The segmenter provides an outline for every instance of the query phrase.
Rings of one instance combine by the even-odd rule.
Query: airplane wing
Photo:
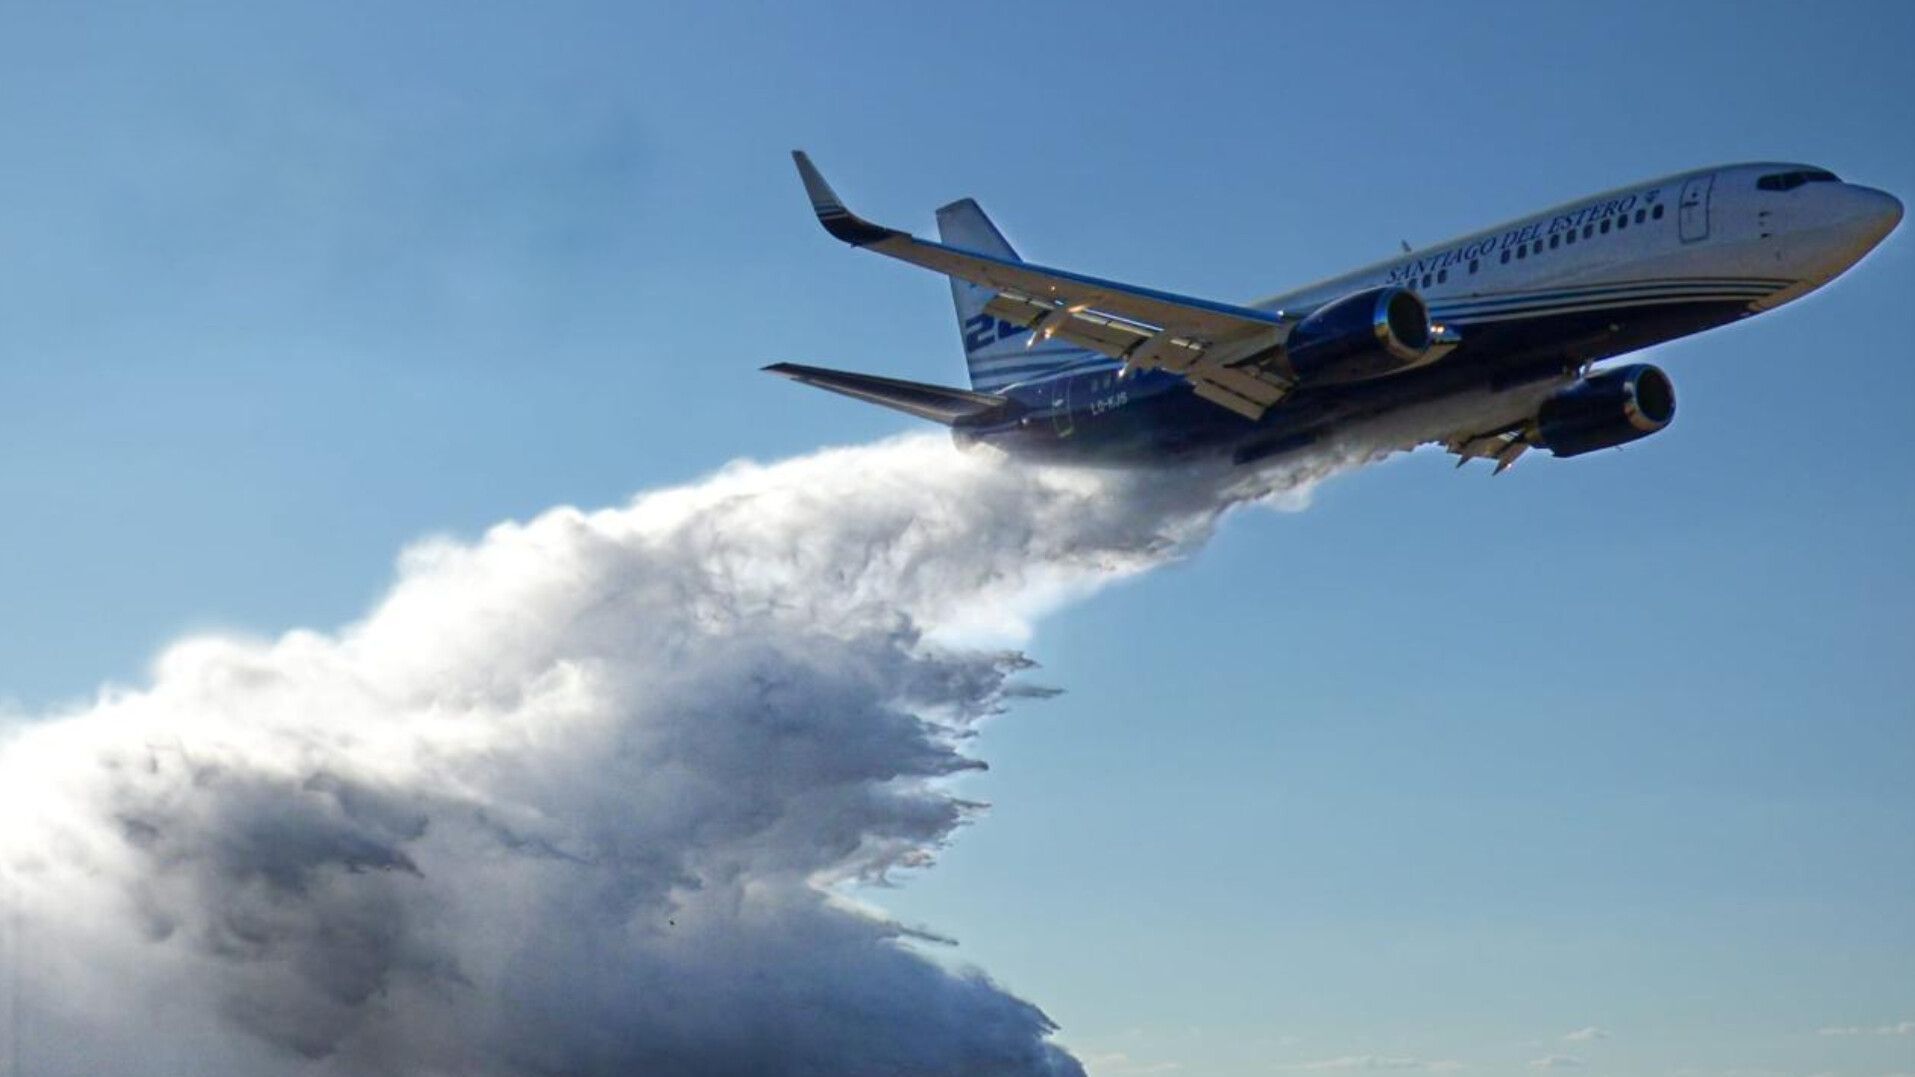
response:
[[[1032,343],[1057,337],[1116,358],[1138,369],[1162,369],[1186,378],[1200,396],[1256,420],[1289,390],[1291,383],[1261,364],[1278,353],[1293,321],[1267,311],[1179,295],[960,249],[871,223],[851,213],[801,150],[793,155],[815,214],[828,232],[842,241],[998,291],[985,311],[1008,322],[1033,329]]]
[[[1524,436],[1524,424],[1518,424],[1482,434],[1452,437],[1444,442],[1445,449],[1459,457],[1456,466],[1460,468],[1474,459],[1491,459],[1496,462],[1491,475],[1499,475],[1515,463],[1531,446]]]

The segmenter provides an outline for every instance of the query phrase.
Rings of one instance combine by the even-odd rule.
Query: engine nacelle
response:
[[[1333,384],[1366,380],[1398,373],[1437,359],[1448,348],[1438,349],[1427,306],[1414,292],[1390,285],[1355,293],[1327,303],[1299,322],[1284,342],[1284,356],[1292,375],[1300,384]]]
[[[1654,365],[1638,364],[1606,371],[1586,378],[1546,399],[1539,410],[1529,440],[1559,457],[1570,457],[1621,445],[1660,431],[1671,422],[1676,408],[1673,387],[1667,375]]]

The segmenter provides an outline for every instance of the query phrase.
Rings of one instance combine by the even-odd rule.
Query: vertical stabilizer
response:
[[[984,307],[996,294],[990,289],[954,278],[950,281],[971,382],[975,390],[988,392],[1093,358],[1095,353],[1059,342],[1032,343],[1031,331],[984,313]],[[945,245],[1012,262],[1021,261],[1016,252],[975,201],[967,198],[940,208],[936,213],[940,238]]]

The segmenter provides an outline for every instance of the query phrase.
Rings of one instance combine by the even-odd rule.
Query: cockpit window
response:
[[[1838,177],[1830,171],[1809,169],[1769,174],[1758,178],[1757,187],[1762,190],[1779,191],[1791,190],[1808,182],[1839,182]]]

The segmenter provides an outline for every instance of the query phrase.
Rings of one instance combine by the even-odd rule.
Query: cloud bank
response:
[[[1462,1063],[1452,1060],[1433,1060],[1412,1056],[1397,1056],[1365,1054],[1338,1057],[1283,1065],[1280,1069],[1299,1072],[1337,1072],[1414,1071],[1443,1073],[1454,1072],[1463,1068]]]
[[[1069,472],[1006,466],[929,438],[909,438],[766,465],[733,465],[708,480],[595,513],[561,508],[466,543],[433,540],[405,553],[395,586],[364,620],[336,632],[294,631],[273,642],[194,638],[166,650],[144,689],[107,691],[90,708],[19,724],[0,751],[6,959],[0,1017],[22,1073],[191,1072],[202,1074],[1081,1074],[1043,1013],[979,973],[935,962],[905,928],[846,896],[848,886],[926,864],[973,811],[947,779],[983,765],[964,750],[973,727],[1019,694],[1020,653],[960,640],[1013,639],[1042,608],[1191,550],[1230,503],[1306,484],[1340,464],[1327,458],[1228,489],[1204,476]]]
[[[1563,1039],[1572,1042],[1591,1042],[1609,1038],[1611,1033],[1605,1029],[1595,1026],[1587,1026],[1563,1035]]]
[[[1826,1026],[1818,1029],[1818,1034],[1825,1036],[1902,1036],[1915,1035],[1915,1020],[1904,1020],[1886,1024],[1871,1026]]]

